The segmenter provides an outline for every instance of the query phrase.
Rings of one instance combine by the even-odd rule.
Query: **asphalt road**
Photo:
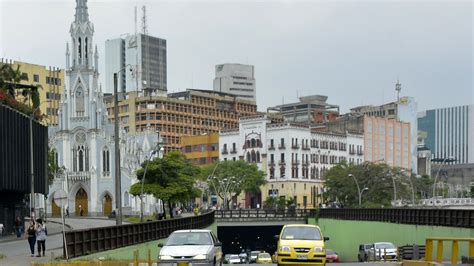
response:
[[[374,266],[378,265],[383,266],[391,266],[400,265],[400,264],[388,262],[379,263],[375,263],[371,262],[370,264],[368,263],[329,263],[326,265],[343,266],[347,265],[350,266],[368,266],[366,265]],[[249,265],[253,266],[260,265],[276,266],[276,264],[235,264],[238,265]],[[231,265],[229,264],[223,264],[226,265]],[[233,263],[232,265],[234,265]]]

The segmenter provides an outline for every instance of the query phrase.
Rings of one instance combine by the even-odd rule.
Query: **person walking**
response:
[[[43,225],[43,222],[41,218],[39,218],[35,221],[37,222],[36,231],[36,236],[38,248],[38,253],[37,257],[41,257],[41,253],[43,257],[44,255],[45,257],[45,248],[46,250],[45,244],[47,237],[47,233],[45,225]]]
[[[34,257],[34,253],[36,240],[36,231],[35,224],[34,220],[31,220],[25,232],[25,238],[27,238],[29,245],[31,253],[31,257]]]
[[[15,229],[17,237],[17,238],[21,238],[22,233],[23,229],[24,226],[22,221],[19,216],[17,216],[15,222]]]
[[[79,205],[80,212],[80,216],[83,216],[84,210],[83,211],[82,205]]]
[[[69,217],[69,207],[67,207],[66,210],[66,217]]]

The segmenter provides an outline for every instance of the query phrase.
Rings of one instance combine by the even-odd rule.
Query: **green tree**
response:
[[[52,184],[53,181],[56,176],[59,175],[63,174],[64,170],[62,167],[59,167],[57,159],[57,154],[54,149],[49,149],[49,146],[48,148],[48,180],[49,184]]]
[[[360,165],[349,164],[342,162],[335,166],[325,173],[324,177],[327,190],[324,196],[330,202],[336,201],[348,207],[358,207],[359,201],[359,194],[355,180],[356,179],[361,191],[367,188],[362,194],[362,206],[367,207],[389,207],[394,196],[393,182],[395,183],[397,194],[397,200],[402,199],[406,201],[411,201],[411,185],[410,180],[401,168],[394,168],[382,163],[373,163],[367,162]]]
[[[260,187],[266,183],[264,171],[258,170],[257,164],[251,164],[242,160],[233,161],[229,160],[214,163],[203,168],[201,179],[207,181],[210,189],[214,193],[223,200],[227,199],[228,200],[239,195],[243,192],[247,192],[256,194],[260,192]],[[228,201],[226,208],[228,208]]]
[[[170,213],[170,217],[173,217],[172,210],[173,204],[179,203],[186,203],[200,196],[200,192],[195,186],[200,169],[187,161],[182,153],[178,151],[168,152],[163,158],[155,158],[154,160],[149,162],[145,178],[144,191],[145,194],[150,194],[163,201],[163,209],[165,211],[164,204],[168,203]],[[135,196],[139,196],[141,192],[141,182],[138,182],[130,187],[130,193]],[[144,170],[148,162],[143,162],[142,167],[137,170],[137,178],[141,181],[144,175]],[[164,214],[166,219],[166,211]]]

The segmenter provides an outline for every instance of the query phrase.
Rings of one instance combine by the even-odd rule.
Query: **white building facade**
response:
[[[250,65],[236,64],[222,64],[220,65],[216,65],[215,70],[215,77],[213,85],[214,91],[217,91],[236,95],[238,98],[246,100],[256,101],[256,84],[254,66]]]
[[[339,162],[346,161],[350,158],[357,162],[363,163],[363,154],[349,154],[348,145],[360,146],[362,151],[363,137],[359,135],[349,135],[318,132],[311,131],[310,127],[288,123],[273,123],[265,116],[256,117],[240,119],[239,129],[222,131],[219,137],[220,160],[245,160],[250,163],[256,163],[260,170],[265,171],[268,184],[262,188],[261,202],[271,196],[277,196],[294,197],[301,208],[317,206],[323,200],[321,196],[323,190],[324,182],[322,178],[324,173]],[[252,202],[246,201],[246,205],[252,205]]]
[[[55,192],[61,189],[67,192],[69,213],[77,216],[82,208],[83,215],[96,216],[105,216],[111,213],[115,208],[115,178],[113,173],[115,168],[114,137],[114,126],[107,122],[107,115],[102,92],[98,85],[98,54],[97,46],[92,54],[94,28],[88,17],[86,0],[77,0],[75,20],[71,25],[70,31],[72,40],[71,52],[68,44],[66,55],[66,88],[62,96],[59,111],[59,123],[57,127],[50,127],[49,142],[50,147],[55,153],[57,164],[63,169],[63,173],[57,174],[50,188],[47,203],[47,214],[60,215],[60,208],[53,202]],[[137,197],[132,197],[128,192],[131,185],[137,182],[135,171],[156,146],[156,135],[149,130],[138,135],[130,136],[121,131],[120,135],[122,204],[125,214],[140,211],[140,203]],[[145,209],[147,213],[155,211],[154,199],[147,196]]]

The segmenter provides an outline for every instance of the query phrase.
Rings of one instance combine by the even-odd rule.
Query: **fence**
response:
[[[474,210],[432,209],[391,209],[320,209],[319,214],[319,218],[339,219],[350,220],[377,221],[404,224],[429,225],[440,226],[474,228]]]
[[[214,223],[214,212],[209,213],[197,216],[182,218],[124,225],[104,227],[70,231],[66,233],[66,246],[69,258],[76,257],[123,247],[142,243],[168,237],[174,230],[204,228]]]
[[[250,218],[250,219],[254,218],[259,219],[259,218],[270,219],[277,219],[292,218],[290,219],[299,218],[304,219],[308,217],[315,217],[315,209],[298,209],[290,210],[292,209],[284,210],[277,210],[255,209],[240,209],[238,210],[221,210],[215,211],[215,218],[218,219],[246,218]]]
[[[435,237],[431,237],[426,239],[426,254],[425,261],[432,261],[434,252],[433,247],[433,242],[437,240],[437,245],[436,262],[441,263],[443,259],[443,242],[452,242],[451,259],[451,264],[457,264],[458,260],[459,250],[459,242],[468,242],[469,248],[469,255],[468,253],[469,258],[474,258],[474,238],[455,238]]]

